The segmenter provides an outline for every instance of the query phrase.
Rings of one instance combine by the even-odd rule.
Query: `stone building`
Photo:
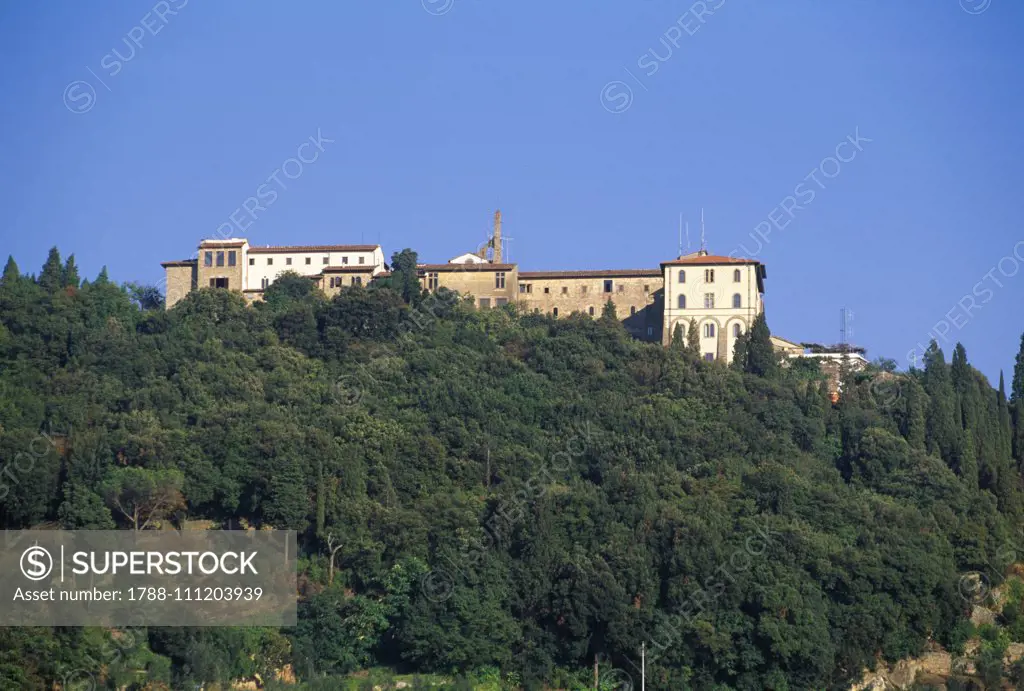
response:
[[[219,240],[205,240],[200,243],[196,256],[187,260],[164,262],[166,282],[166,306],[170,308],[190,291],[198,287],[221,288],[240,292],[250,301],[262,299],[262,293],[280,274],[289,271],[314,279],[325,292],[336,292],[341,285],[364,284],[384,270],[384,257],[380,245],[263,246],[252,246],[243,237]]]
[[[661,263],[660,268],[553,271],[519,271],[518,265],[503,260],[500,211],[495,213],[493,234],[476,252],[464,253],[442,264],[421,264],[417,267],[422,288],[431,292],[443,288],[472,296],[478,308],[485,309],[516,303],[521,309],[564,317],[576,312],[595,318],[602,316],[606,303],[611,301],[627,331],[638,339],[669,343],[677,323],[686,335],[692,319],[699,329],[701,354],[708,360],[730,361],[736,338],[750,329],[755,317],[763,311],[765,266],[757,260],[712,255],[703,250]],[[251,246],[245,238],[201,241],[195,259],[163,262],[166,274],[166,304],[168,309],[195,288],[215,288],[239,291],[250,301],[261,300],[264,291],[282,272],[291,271],[311,278],[328,297],[345,287],[367,285],[387,270],[380,245]]]
[[[433,292],[443,287],[453,291],[474,296],[476,305],[482,309],[498,307],[517,301],[518,268],[516,264],[495,263],[472,261],[458,262],[453,261],[443,264],[418,264],[421,285],[423,289]]]
[[[579,312],[594,317],[600,317],[608,300],[613,303],[618,317],[634,337],[644,340],[660,340],[662,330],[662,275],[660,269],[623,269],[615,270],[519,272],[518,302],[524,309],[537,311],[557,317]]]

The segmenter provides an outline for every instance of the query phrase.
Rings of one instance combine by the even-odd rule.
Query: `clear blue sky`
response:
[[[375,2],[187,1],[183,0],[88,3],[55,0],[0,4],[0,125],[2,246],[25,270],[38,271],[51,244],[73,253],[90,278],[106,263],[114,280],[159,283],[162,260],[187,257],[319,129],[332,142],[286,186],[244,234],[255,244],[381,242],[387,254],[409,245],[434,262],[477,247],[500,204],[513,260],[528,269],[650,267],[677,254],[679,213],[685,214],[696,244],[701,206],[705,209],[709,249],[717,254],[758,247],[749,235],[772,215],[779,223],[757,255],[768,266],[767,311],[772,331],[790,339],[835,342],[841,305],[852,310],[853,340],[906,366],[906,354],[943,319],[987,376],[1009,375],[1024,325],[1024,263],[1011,258],[1022,231],[1024,4],[1012,0],[706,1],[715,13],[696,19],[690,2],[415,0]],[[817,194],[790,217],[775,209],[803,183]],[[840,149],[846,163],[822,162],[859,129],[862,150]],[[957,302],[974,291],[976,304],[969,318]]]

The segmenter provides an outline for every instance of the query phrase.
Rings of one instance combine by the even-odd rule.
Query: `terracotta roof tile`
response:
[[[596,278],[615,277],[652,277],[661,278],[663,272],[659,269],[613,269],[609,270],[579,270],[557,271],[536,271],[522,272],[518,274],[520,279],[530,279],[587,278],[592,277]]]
[[[379,248],[379,245],[312,245],[308,246],[250,246],[248,252],[260,254],[269,253],[279,253],[292,252],[296,253],[311,252],[370,252]]]
[[[445,271],[458,272],[462,271],[471,272],[479,272],[510,271],[515,270],[517,265],[513,264],[502,264],[482,263],[460,264],[445,263],[443,264],[418,264],[417,268],[422,271]]]
[[[728,264],[742,265],[747,264],[760,264],[758,260],[743,258],[735,258],[717,255],[706,255],[702,256],[686,257],[662,262],[661,266],[686,265],[706,265],[713,264],[715,265]]]

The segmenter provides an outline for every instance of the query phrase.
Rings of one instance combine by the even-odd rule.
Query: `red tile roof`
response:
[[[372,273],[376,265],[365,265],[352,265],[332,266],[324,267],[321,273]]]
[[[240,247],[247,242],[243,239],[238,239],[236,240],[202,240],[200,244],[200,248],[227,248]]]
[[[610,270],[579,270],[557,271],[538,271],[520,272],[518,275],[520,279],[540,279],[579,278],[630,277],[662,277],[662,271],[658,269],[612,269]]]
[[[661,266],[684,265],[710,265],[733,264],[737,265],[754,264],[760,264],[758,260],[743,258],[737,258],[715,255],[705,255],[701,256],[685,257],[662,262]]]
[[[309,246],[250,246],[248,253],[278,253],[291,252],[295,253],[328,252],[370,252],[379,248],[379,245],[313,245]]]
[[[461,264],[463,263],[445,263],[443,264],[418,264],[417,268],[422,271],[451,271],[455,272],[464,271],[470,272],[474,271],[478,272],[485,271],[514,271],[517,265],[513,264],[471,263]]]

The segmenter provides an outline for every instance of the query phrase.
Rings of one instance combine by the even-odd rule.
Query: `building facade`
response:
[[[326,292],[336,292],[342,285],[365,284],[384,269],[384,257],[380,245],[279,246],[253,246],[240,237],[220,240],[205,240],[200,243],[195,259],[164,262],[166,286],[166,306],[170,308],[190,291],[199,287],[219,288],[240,292],[250,301],[262,299],[263,292],[280,274],[289,271],[311,278]]]
[[[708,360],[730,362],[736,338],[750,330],[755,317],[763,312],[765,266],[757,260],[710,255],[704,250],[661,263],[660,268],[553,271],[519,271],[518,264],[503,262],[500,213],[495,214],[494,235],[476,252],[462,254],[442,264],[419,264],[418,271],[422,289],[433,292],[443,288],[473,297],[478,308],[487,309],[515,303],[523,310],[564,317],[577,313],[596,318],[602,315],[609,300],[628,332],[638,339],[669,344],[677,324],[686,336],[692,320],[699,329],[701,356]],[[346,287],[365,286],[387,270],[380,245],[252,246],[243,238],[201,241],[195,258],[162,263],[166,273],[166,306],[170,308],[195,288],[210,288],[240,291],[249,302],[262,299],[263,293],[282,273],[290,271],[310,278],[329,297]]]
[[[659,269],[626,269],[616,270],[519,272],[518,303],[525,309],[560,317],[577,312],[593,317],[600,317],[609,300],[615,307],[617,316],[635,338],[658,341],[662,332],[662,275]]]
[[[664,294],[664,325],[661,342],[668,345],[678,324],[684,337],[688,334],[690,322],[696,322],[700,336],[700,353],[705,360],[731,361],[734,346],[737,338],[751,329],[755,317],[763,312],[763,297],[766,272],[764,265],[756,260],[710,255],[704,250],[662,263]]]

